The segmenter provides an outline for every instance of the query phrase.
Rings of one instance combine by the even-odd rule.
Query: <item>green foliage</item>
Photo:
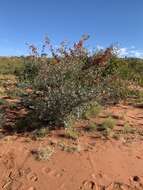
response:
[[[4,126],[6,120],[5,115],[1,110],[0,113],[0,128],[2,129]]]
[[[7,105],[7,101],[5,99],[1,99],[0,97],[0,105]]]
[[[77,133],[79,132],[75,131],[77,130],[72,127],[68,128],[66,128],[65,131],[65,137],[75,140],[78,139],[79,134]]]
[[[21,70],[21,75],[19,75],[19,79],[22,81],[24,81],[28,83],[34,82],[33,81],[34,79],[38,73],[39,61],[40,63],[41,59],[38,59],[34,57],[26,57],[24,60],[24,64],[23,64],[24,66],[22,72]]]
[[[15,103],[13,103],[9,105],[9,107],[12,111],[12,109],[16,109],[17,108],[17,104]]]
[[[24,95],[25,94],[24,89],[16,87],[12,87],[14,88],[10,88],[6,90],[7,97],[8,96],[12,98],[20,97]]]
[[[20,75],[21,71],[22,71],[24,66],[23,63],[23,57],[0,57],[0,74],[13,74]]]
[[[41,148],[37,149],[39,150],[35,150],[31,151],[32,154],[36,160],[41,161],[49,160],[52,155],[53,155],[54,151],[54,149],[48,146],[49,147]]]
[[[65,151],[69,153],[80,152],[81,151],[81,147],[78,145],[67,145],[64,143],[59,143],[59,146],[62,151]]]
[[[58,54],[50,60],[46,59],[38,64],[38,73],[33,83],[35,91],[33,94],[33,105],[38,118],[42,121],[46,122],[50,125],[59,126],[70,126],[68,120],[71,120],[70,116],[71,117],[79,118],[83,116],[88,117],[97,115],[100,111],[101,107],[95,102],[103,100],[105,98],[112,100],[112,96],[115,96],[116,101],[120,98],[120,94],[117,96],[116,94],[122,90],[122,86],[120,84],[115,87],[115,80],[114,80],[116,73],[112,67],[114,67],[109,61],[112,56],[112,52],[110,56],[108,55],[113,50],[109,48],[101,53],[101,55],[95,56],[89,56],[87,51],[84,47],[79,48],[75,47],[68,51],[64,52],[64,55]],[[41,93],[38,96],[37,91]],[[105,59],[107,55],[107,61]],[[111,81],[114,81],[113,85]],[[55,63],[52,62],[55,60]]]
[[[137,99],[136,102],[139,103],[143,103],[143,91],[139,91],[137,95]]]
[[[42,127],[38,121],[37,118],[33,113],[29,112],[26,116],[18,119],[17,120],[14,125],[11,129],[13,132],[23,133],[24,132],[30,132],[35,130],[35,133],[37,130],[37,133],[39,128],[39,131],[41,127],[42,129]]]
[[[36,129],[32,134],[32,139],[37,140],[44,137],[48,134],[49,134],[49,129],[47,128],[39,128],[41,129]]]
[[[127,134],[128,133],[134,133],[135,131],[136,130],[132,127],[130,125],[127,121],[124,125],[123,133]]]
[[[127,80],[143,86],[143,61],[142,59],[132,58],[121,58],[115,57],[110,61],[116,65],[116,71],[117,71],[119,76],[124,80]]]
[[[50,47],[51,54],[49,58],[41,56],[33,45],[30,46],[32,52],[31,56],[25,57],[0,58],[0,73],[5,74],[14,74],[19,77],[21,83],[17,84],[12,80],[6,82],[5,78],[0,79],[0,93],[5,93],[8,95],[15,97],[23,95],[23,101],[28,108],[32,109],[33,119],[24,120],[24,122],[19,124],[18,130],[23,131],[23,126],[25,130],[29,130],[29,122],[35,124],[30,129],[30,130],[39,128],[39,122],[43,122],[47,126],[61,127],[72,128],[77,119],[85,117],[84,118],[88,119],[99,114],[101,110],[100,104],[117,103],[121,100],[127,98],[132,95],[131,91],[126,87],[132,82],[143,86],[143,60],[139,59],[122,59],[115,56],[112,47],[111,47],[91,55],[85,47],[84,49],[83,42],[89,38],[84,35],[73,47],[67,48],[67,46],[62,44],[60,48],[54,49],[47,38],[43,47]],[[109,120],[104,123],[101,128],[105,128],[112,129],[113,123]],[[33,92],[29,95],[23,92],[30,83]],[[14,87],[9,89],[10,84]],[[13,85],[9,82],[13,81]],[[24,83],[24,87],[22,87]]]
[[[77,119],[73,114],[69,114],[68,117],[66,117],[65,121],[64,119],[64,124],[65,128],[72,128],[74,125]]]
[[[78,43],[75,43],[74,47],[67,49],[67,47],[63,46],[55,50],[51,48],[52,57],[50,58],[42,57],[38,56],[37,49],[32,45],[32,50],[33,56],[26,59],[25,66],[23,73],[24,79],[30,81],[34,89],[33,94],[28,97],[28,101],[34,109],[34,113],[40,121],[45,122],[50,126],[65,127],[69,127],[73,126],[76,120],[83,117],[87,119],[90,117],[98,115],[101,110],[101,106],[96,102],[101,102],[102,104],[111,103],[117,103],[128,96],[127,84],[120,76],[118,60],[113,54],[113,48],[108,48],[96,54],[90,55],[87,49],[83,48],[83,42],[88,38],[85,36],[83,36]]]
[[[88,131],[91,132],[96,131],[98,128],[96,124],[92,122],[90,123],[89,124],[87,128]]]
[[[105,119],[101,125],[101,128],[104,130],[109,130],[107,129],[111,130],[110,129],[112,130],[115,126],[116,122],[115,121],[112,117],[107,117],[109,118]]]
[[[103,107],[99,106],[101,105],[96,102],[92,102],[94,103],[90,103],[87,105],[87,109],[86,107],[84,112],[83,110],[83,116],[82,114],[83,118],[88,119],[89,119],[89,118],[94,116],[95,117],[96,116],[101,112],[102,108]]]
[[[84,111],[85,107],[93,100],[102,99],[101,95],[104,89],[104,85],[106,85],[106,78],[102,78],[102,68],[89,69],[88,71],[82,71],[83,62],[77,62],[76,59],[74,61],[66,63],[67,62],[62,62],[55,65],[49,64],[42,65],[42,68],[40,68],[38,75],[35,80],[35,91],[41,91],[42,95],[36,97],[35,105],[39,119],[44,120],[51,124],[57,125],[61,124],[62,125],[69,115],[73,114],[80,117]],[[87,111],[85,115],[93,115],[100,110],[95,106],[91,106],[89,110]],[[97,77],[99,77],[99,82],[97,82]],[[105,92],[106,95],[109,89]],[[120,88],[120,86],[117,87]]]
[[[110,136],[113,131],[114,127],[115,127],[116,123],[114,119],[110,117],[109,117],[105,119],[101,124],[97,126],[96,130],[101,133],[101,134],[107,138]]]

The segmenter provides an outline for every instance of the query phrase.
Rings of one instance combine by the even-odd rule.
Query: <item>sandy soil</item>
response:
[[[136,129],[134,133],[130,133],[120,134],[117,139],[110,137],[107,139],[93,132],[88,132],[84,130],[84,121],[77,125],[81,131],[79,139],[75,141],[67,139],[61,135],[64,131],[58,130],[52,132],[46,137],[35,141],[28,137],[14,135],[1,137],[0,142],[0,189],[9,190],[143,190],[143,132],[142,134],[143,126],[143,109],[136,108],[126,105],[118,105],[113,107],[108,107],[100,116],[97,122],[99,122],[103,119],[110,113],[117,121],[116,131],[119,132],[123,127],[125,122],[128,122],[132,127]],[[46,147],[51,147],[54,152],[48,160],[36,160],[33,153],[34,151]],[[67,147],[70,149],[74,146],[79,148],[72,152],[67,149],[62,150],[62,146]],[[94,120],[98,119],[92,118]]]

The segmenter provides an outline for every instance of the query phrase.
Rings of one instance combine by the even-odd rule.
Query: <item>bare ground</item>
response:
[[[108,138],[99,133],[86,131],[86,122],[84,121],[79,122],[76,126],[80,133],[78,140],[71,140],[64,137],[64,130],[56,130],[52,131],[45,137],[41,139],[41,138],[35,141],[28,137],[20,135],[9,135],[5,136],[1,135],[0,144],[0,189],[7,190],[143,190],[143,109],[133,107],[129,105],[120,104],[118,105],[106,108],[99,116],[98,118],[92,118],[91,120],[97,123],[99,123],[110,115],[116,120],[116,127],[113,133]],[[34,151],[49,147],[52,152],[48,160],[37,160],[36,161]],[[8,122],[12,121],[16,118],[18,114],[25,114],[25,110],[21,109],[22,110],[12,110],[14,111],[7,110],[8,118]],[[129,127],[125,131],[124,128],[125,123],[128,123]]]

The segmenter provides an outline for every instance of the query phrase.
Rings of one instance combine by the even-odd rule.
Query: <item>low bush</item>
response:
[[[79,134],[77,133],[79,132],[75,131],[77,130],[72,127],[68,127],[70,128],[66,128],[65,131],[65,137],[75,140],[78,139]]]
[[[5,115],[1,110],[0,113],[0,128],[1,130],[4,126],[6,120]]]
[[[86,131],[93,132],[95,131],[98,130],[98,127],[96,123],[90,122],[92,123],[89,123],[86,129],[88,130]]]
[[[143,59],[135,58],[123,58],[113,57],[111,60],[111,62],[115,65],[116,65],[117,70],[118,74],[123,80],[127,80],[131,82],[135,82],[133,83],[139,85],[143,86]]]
[[[49,59],[45,59],[41,58],[35,56],[35,65],[37,69],[32,82],[34,89],[31,98],[34,109],[38,119],[44,122],[50,126],[53,125],[58,127],[65,126],[65,127],[70,126],[68,123],[71,118],[78,118],[82,117],[84,113],[88,118],[88,115],[95,115],[99,111],[99,107],[95,106],[95,102],[117,102],[121,99],[126,97],[127,85],[123,84],[121,80],[118,78],[118,74],[116,71],[116,64],[112,63],[111,59],[114,54],[114,50],[112,47],[108,48],[103,51],[90,55],[83,45],[84,41],[89,37],[83,36],[78,43],[75,43],[73,48],[68,49],[64,46],[55,51],[51,47],[51,52],[53,57]]]
[[[135,128],[131,126],[130,125],[127,121],[124,125],[123,133],[126,134],[130,133],[134,134],[135,132]]]
[[[37,140],[43,138],[47,135],[49,134],[49,132],[48,128],[38,128],[40,129],[36,129],[32,134],[32,138],[33,140]]]
[[[112,130],[115,126],[116,123],[114,119],[110,117],[106,118],[108,119],[105,119],[101,125],[101,128],[107,130],[107,129],[111,129]]]
[[[37,161],[42,161],[49,160],[52,155],[53,155],[54,151],[54,149],[48,146],[49,147],[41,148],[37,149],[39,150],[32,150],[31,152],[34,157]]]
[[[11,74],[20,75],[20,74],[23,69],[24,65],[23,66],[23,61],[24,57],[0,57],[0,74],[5,74],[3,75]]]
[[[101,105],[96,102],[92,102],[88,104],[86,109],[85,110],[84,112],[83,110],[83,118],[88,119],[89,119],[89,118],[94,116],[94,117],[98,115],[101,111],[102,109]]]

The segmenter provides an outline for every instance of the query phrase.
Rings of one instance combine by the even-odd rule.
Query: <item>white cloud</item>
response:
[[[124,57],[124,56],[128,56],[128,49],[126,48],[119,48],[117,51],[117,54],[118,52],[119,56]]]
[[[143,50],[136,49],[134,46],[129,47],[131,48],[122,47],[124,48],[119,48],[117,52],[120,57],[126,57],[124,56],[130,57],[143,58]]]
[[[118,47],[116,48],[115,46],[115,52],[121,57],[132,57],[139,58],[143,58],[143,49],[138,49],[133,45],[130,47]],[[97,50],[105,49],[104,48],[104,47],[100,45],[98,45],[96,46]]]
[[[100,45],[98,45],[96,46],[97,50],[101,50],[105,48],[104,47]]]

